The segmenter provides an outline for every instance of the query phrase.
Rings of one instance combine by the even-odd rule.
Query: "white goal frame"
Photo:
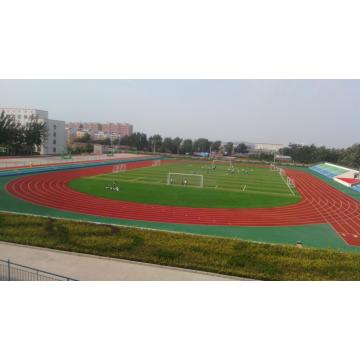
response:
[[[292,177],[287,177],[287,183],[288,187],[295,188],[296,186],[294,179],[290,178]]]
[[[200,179],[200,185],[197,187],[204,187],[204,177],[203,175],[195,174],[183,173],[179,173],[169,172],[167,176],[167,185],[171,185],[171,176],[176,175],[176,176],[189,177],[199,177]],[[194,186],[196,185],[192,185],[190,186]]]
[[[228,168],[232,168],[234,167],[232,163],[232,162],[231,158],[230,160],[223,160],[217,159],[213,159],[212,164],[212,166],[216,165],[216,162],[223,163],[223,165],[227,165],[230,167]]]
[[[158,160],[154,160],[153,159],[152,164],[153,168],[155,166],[160,166],[161,165],[161,161],[159,158]]]
[[[115,173],[117,173],[122,172],[127,170],[127,168],[126,164],[122,163],[124,164],[118,164],[113,166],[112,172]]]
[[[282,169],[278,167],[277,167],[275,163],[271,163],[270,166],[270,170],[272,171],[276,171],[281,172]]]

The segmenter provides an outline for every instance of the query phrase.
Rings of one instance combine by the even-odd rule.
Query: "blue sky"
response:
[[[339,147],[345,147],[360,141],[360,80],[355,80],[0,80],[0,107],[27,107],[48,110],[50,118],[68,121],[129,122],[134,125],[134,130],[152,134],[159,133],[165,136],[178,136],[186,138],[206,137],[213,140],[282,143],[294,142]]]

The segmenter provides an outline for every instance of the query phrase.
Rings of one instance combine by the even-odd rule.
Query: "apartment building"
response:
[[[25,124],[33,118],[37,118],[39,121],[43,121],[45,123],[48,130],[48,135],[41,146],[39,150],[40,154],[45,155],[61,154],[66,151],[66,144],[65,123],[64,121],[49,119],[48,116],[48,111],[41,110],[37,109],[25,108],[0,108],[0,114],[3,110],[6,115],[10,115],[14,116],[15,120],[19,122],[23,125]]]

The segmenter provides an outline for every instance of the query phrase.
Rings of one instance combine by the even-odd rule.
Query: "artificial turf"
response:
[[[229,171],[229,163],[217,164],[214,170],[210,162],[202,161],[192,162],[176,161],[158,166],[134,169],[126,171],[76,179],[70,182],[69,186],[78,191],[101,197],[123,200],[141,203],[206,208],[252,208],[282,206],[297,203],[300,199],[299,194],[294,189],[294,196],[278,172],[270,171],[269,168],[234,165],[234,171]],[[180,177],[187,180],[187,185],[183,185],[180,181],[171,185],[167,185],[167,173],[177,173],[190,174]],[[199,187],[199,177],[192,175],[203,175],[204,181],[204,187]],[[111,186],[115,182],[120,191],[112,191],[105,188]],[[172,175],[177,180],[176,175]]]

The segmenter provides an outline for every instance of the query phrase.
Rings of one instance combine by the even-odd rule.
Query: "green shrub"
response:
[[[200,236],[139,229],[128,227],[120,227],[46,218],[5,214],[0,214],[0,240],[10,242],[91,254],[194,269],[243,277],[268,280],[360,280],[360,254],[344,253],[332,250],[302,249],[290,246],[264,244],[225,238]]]

